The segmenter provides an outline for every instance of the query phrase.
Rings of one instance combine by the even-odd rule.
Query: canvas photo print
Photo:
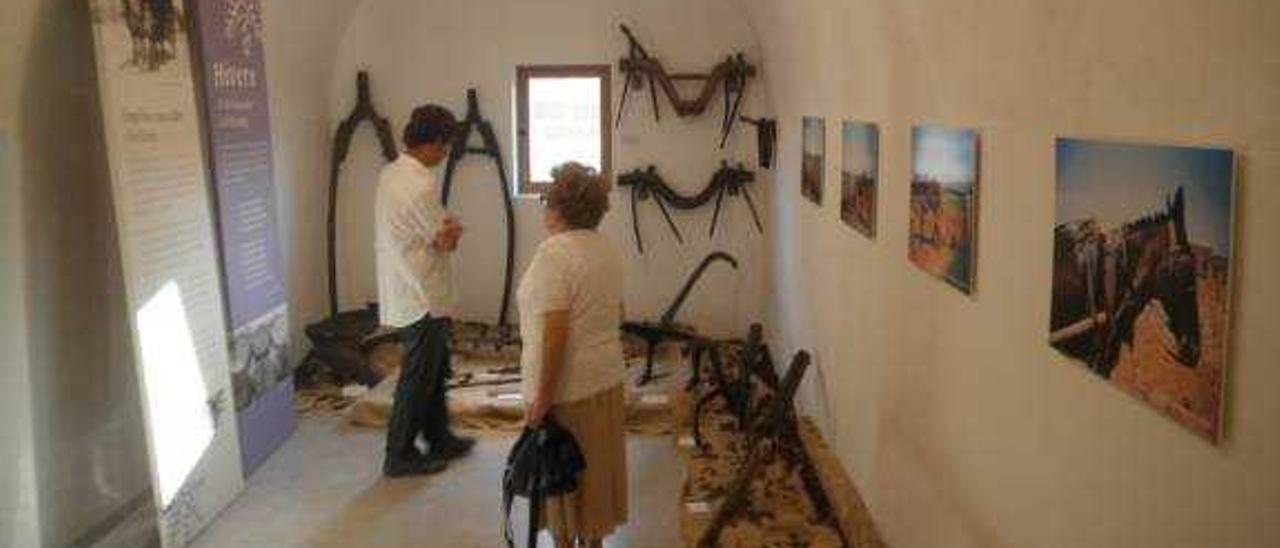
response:
[[[847,121],[842,124],[841,216],[844,223],[868,237],[874,237],[876,230],[877,189],[878,179],[878,127],[873,124]]]
[[[1056,140],[1056,214],[1050,344],[1122,390],[1151,405],[1193,431],[1213,441],[1219,440],[1226,357],[1235,154],[1228,150],[1067,139]]]
[[[802,125],[803,141],[802,156],[801,194],[816,204],[821,204],[823,195],[825,167],[825,120],[817,117],[804,117]]]
[[[978,134],[975,130],[916,125],[912,131],[912,169],[908,250],[910,260],[922,269],[939,277],[965,293],[972,293],[974,284],[976,243],[977,199],[979,168]]]

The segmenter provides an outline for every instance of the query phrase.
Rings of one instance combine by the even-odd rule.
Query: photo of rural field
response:
[[[876,231],[877,188],[878,178],[878,127],[873,124],[847,121],[842,123],[842,132],[841,211],[841,218],[846,224],[870,238],[874,238]]]
[[[802,127],[803,138],[802,157],[801,194],[816,204],[821,204],[823,195],[825,167],[825,120],[817,117],[804,117]]]
[[[1057,194],[1050,344],[1116,386],[1213,442],[1220,438],[1226,363],[1234,169],[1234,155],[1230,150],[1057,139]]]
[[[909,256],[911,261],[926,271],[938,276],[965,293],[972,293],[974,285],[979,154],[977,133],[973,130],[925,126],[914,126],[912,132],[912,175],[910,195]]]

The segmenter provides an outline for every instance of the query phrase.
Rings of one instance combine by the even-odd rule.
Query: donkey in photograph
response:
[[[1084,362],[1096,373],[1109,378],[1116,365],[1122,345],[1133,345],[1135,321],[1153,299],[1161,305],[1166,327],[1173,337],[1176,348],[1164,348],[1181,365],[1195,368],[1201,351],[1196,262],[1187,238],[1183,190],[1179,188],[1167,202],[1165,210],[1127,224],[1107,235],[1091,220],[1059,225],[1055,230],[1054,285],[1050,343],[1061,351]]]

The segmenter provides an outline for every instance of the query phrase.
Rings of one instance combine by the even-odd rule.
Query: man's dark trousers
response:
[[[426,316],[400,331],[405,353],[395,394],[388,432],[386,448],[388,458],[414,456],[417,452],[414,442],[420,432],[433,449],[453,436],[448,425],[448,414],[446,404],[446,379],[452,366],[450,346],[451,322],[449,318]]]

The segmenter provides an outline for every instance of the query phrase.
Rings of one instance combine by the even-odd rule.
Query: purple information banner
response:
[[[254,470],[292,431],[296,421],[293,415],[291,384],[287,357],[287,307],[277,223],[267,91],[263,56],[260,0],[194,0],[191,4],[196,25],[207,148],[215,190],[225,293],[232,337],[232,379],[246,476]]]

